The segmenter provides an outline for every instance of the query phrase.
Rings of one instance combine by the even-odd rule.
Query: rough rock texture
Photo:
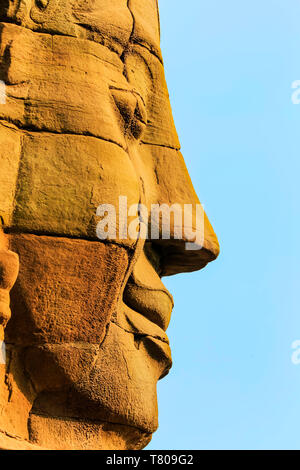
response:
[[[100,241],[96,237],[97,207],[101,204],[113,204],[117,209],[116,229],[120,226],[118,206],[119,196],[127,196],[128,206],[142,202],[150,210],[151,204],[199,204],[180,150],[180,146],[172,116],[161,54],[158,6],[155,0],[0,0],[0,78],[6,85],[6,104],[0,104],[0,341],[6,344],[6,364],[0,364],[0,449],[140,449],[146,446],[158,425],[156,390],[157,381],[168,373],[172,363],[169,342],[165,332],[170,321],[174,300],[161,281],[161,276],[200,269],[218,256],[218,241],[206,216],[203,248],[192,251],[185,250],[186,235],[174,240],[176,226],[171,224],[171,240],[161,239],[153,242],[119,236]],[[187,229],[196,229],[194,218]]]

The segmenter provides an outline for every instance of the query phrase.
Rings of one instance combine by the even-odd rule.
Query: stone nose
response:
[[[210,262],[217,258],[219,251],[219,245],[217,237],[209,220],[198,198],[189,175],[181,151],[157,145],[147,145],[143,150],[143,155],[147,162],[147,172],[145,179],[148,206],[151,205],[150,230],[155,232],[155,225],[159,219],[159,238],[156,230],[156,238],[151,235],[151,241],[154,247],[159,251],[161,259],[160,263],[162,276],[194,271],[204,268]],[[163,205],[169,214],[164,220],[161,214],[159,218],[154,212],[161,209]],[[164,226],[164,221],[169,228]]]

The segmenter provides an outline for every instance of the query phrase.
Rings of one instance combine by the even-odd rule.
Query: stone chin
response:
[[[50,366],[52,361],[58,365],[53,376],[56,389],[38,393],[30,413],[29,423],[30,441],[46,448],[61,449],[74,448],[123,449],[142,449],[151,439],[152,434],[158,428],[157,411],[157,396],[156,387],[158,379],[170,368],[170,351],[168,345],[151,337],[141,337],[125,331],[114,323],[110,323],[106,337],[99,349],[84,344],[71,346],[63,345],[56,347],[31,350],[32,356],[25,359],[31,364],[27,369],[33,378],[41,379],[38,369],[34,370],[33,361],[46,360]],[[75,366],[80,362],[82,367],[72,374],[73,361]],[[62,371],[61,364],[68,364],[69,370]],[[61,389],[57,388],[61,379]]]

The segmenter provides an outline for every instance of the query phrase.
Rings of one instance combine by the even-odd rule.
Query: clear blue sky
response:
[[[160,0],[163,53],[174,115],[187,165],[200,198],[218,235],[222,250],[219,259],[202,271],[163,279],[174,296],[176,305],[168,332],[172,346],[174,365],[169,376],[158,384],[160,427],[147,449],[300,449],[300,367],[291,363],[292,342],[300,338],[300,250],[299,246],[300,234],[299,202],[300,198],[300,106],[291,104],[292,82],[300,79],[300,0],[187,0]]]

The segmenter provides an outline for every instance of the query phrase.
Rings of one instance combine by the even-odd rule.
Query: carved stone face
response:
[[[143,448],[157,427],[156,383],[171,367],[171,356],[166,332],[173,306],[172,297],[161,282],[161,276],[201,269],[218,255],[218,242],[209,221],[205,218],[204,248],[189,252],[185,250],[186,239],[149,241],[124,239],[100,241],[96,238],[97,208],[100,204],[112,204],[118,209],[119,196],[127,196],[128,206],[142,202],[150,209],[151,204],[199,204],[183,160],[171,112],[159,43],[159,20],[156,0],[22,0],[0,2],[0,52],[1,56],[0,79],[6,83],[7,101],[0,109],[0,213],[10,250],[19,255],[20,267],[17,281],[11,292],[11,318],[5,331],[12,381],[24,397],[22,411],[28,422],[28,430],[20,424],[19,435],[43,447],[58,448]],[[15,410],[21,394],[12,392],[10,399]]]

